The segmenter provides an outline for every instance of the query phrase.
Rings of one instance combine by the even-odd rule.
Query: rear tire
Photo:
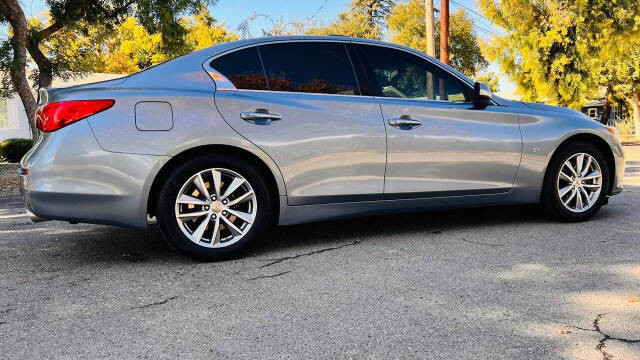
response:
[[[606,199],[610,182],[608,164],[600,149],[591,143],[580,141],[567,144],[559,149],[552,159],[548,167],[542,191],[542,202],[549,216],[558,220],[568,222],[577,222],[587,220],[597,212],[604,203]]]
[[[239,156],[226,154],[206,154],[188,160],[173,170],[163,185],[158,198],[156,212],[159,227],[164,237],[172,247],[190,258],[202,261],[222,260],[241,254],[252,243],[267,232],[271,224],[272,216],[272,201],[268,187],[261,174],[253,164]]]

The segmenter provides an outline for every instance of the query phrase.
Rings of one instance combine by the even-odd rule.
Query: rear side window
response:
[[[364,60],[369,80],[372,84],[377,95],[385,97],[412,98],[431,100],[458,101],[468,101],[468,95],[462,82],[424,59],[406,52],[391,48],[365,45],[357,45],[358,50]]]
[[[229,79],[237,89],[267,90],[267,84],[262,65],[258,53],[257,48],[252,47],[228,54],[214,60],[210,64],[211,67],[219,72]]]
[[[311,42],[307,43],[287,43],[260,46],[260,52],[267,76],[269,91],[283,91],[315,93],[354,95],[359,94],[358,86],[352,66],[344,45],[340,43],[330,43]]]

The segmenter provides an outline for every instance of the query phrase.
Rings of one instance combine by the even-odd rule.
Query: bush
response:
[[[620,135],[623,136],[629,136],[633,135],[634,131],[634,125],[633,118],[629,117],[626,117],[614,123],[614,125],[618,130]]]
[[[19,162],[26,153],[33,145],[33,140],[24,138],[11,138],[0,142],[0,156],[3,160],[8,162],[13,163]]]

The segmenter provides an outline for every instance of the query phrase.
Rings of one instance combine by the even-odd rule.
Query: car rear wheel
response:
[[[175,169],[168,178],[162,189],[158,200],[156,212],[159,226],[163,234],[172,247],[192,258],[205,261],[224,259],[239,253],[269,229],[271,202],[267,186],[258,170],[249,162],[237,156],[206,155],[190,160]]]
[[[549,165],[543,190],[543,204],[551,216],[562,221],[583,221],[594,215],[605,202],[610,179],[609,176],[608,165],[604,156],[598,148],[592,144],[584,142],[574,142],[560,149]]]

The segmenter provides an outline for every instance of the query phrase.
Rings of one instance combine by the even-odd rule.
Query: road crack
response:
[[[302,257],[314,255],[322,253],[329,251],[337,250],[348,246],[352,246],[357,245],[360,241],[354,241],[354,242],[341,245],[340,246],[324,248],[307,253],[298,254],[296,255],[283,257],[275,259],[269,260],[270,262],[266,264],[259,267],[259,269],[268,267],[286,261],[296,259]]]
[[[606,351],[606,343],[609,341],[619,341],[625,343],[631,344],[635,344],[640,343],[640,339],[632,339],[620,338],[612,336],[602,331],[600,327],[600,320],[608,313],[601,313],[603,314],[598,314],[592,323],[593,328],[591,329],[574,326],[573,327],[579,330],[596,332],[602,335],[602,339],[597,343],[596,348],[602,355],[604,360],[612,360],[616,357]]]
[[[490,246],[493,247],[499,247],[506,246],[503,244],[497,244],[491,243],[479,242],[468,240],[463,238],[462,241],[473,244]]]
[[[168,302],[176,299],[177,297],[178,296],[173,296],[171,297],[170,297],[160,301],[142,305],[140,306],[128,308],[131,310],[134,309],[142,309],[154,306],[162,305],[167,303]]]
[[[284,275],[289,273],[292,271],[286,271],[275,274],[260,276],[247,279],[247,281],[253,281],[261,279],[272,278]]]

